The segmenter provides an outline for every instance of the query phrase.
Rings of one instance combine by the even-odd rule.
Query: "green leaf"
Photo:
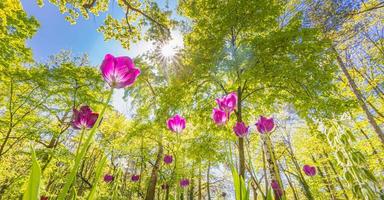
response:
[[[39,199],[39,192],[41,177],[41,169],[39,164],[37,160],[35,152],[33,148],[31,148],[32,154],[32,168],[29,180],[28,185],[25,191],[23,196],[23,200],[34,200]]]
[[[108,157],[104,156],[101,161],[98,165],[96,171],[95,181],[92,188],[90,194],[89,192],[88,200],[93,200],[95,195],[96,187],[97,189],[97,184],[101,176],[103,169],[104,166],[106,162],[106,158]]]
[[[273,200],[273,198],[272,189],[268,189],[267,196],[266,195],[266,200]]]
[[[372,174],[372,172],[364,168],[362,169],[367,179],[368,179],[374,182],[378,182],[377,181],[376,177]]]
[[[234,167],[232,167],[232,176],[233,176],[235,192],[236,200],[248,200],[250,195],[249,189],[246,186],[244,179],[241,177],[239,175]]]
[[[236,169],[232,166],[232,175],[234,183],[234,187],[235,191],[236,200],[240,200],[240,185],[239,176]]]

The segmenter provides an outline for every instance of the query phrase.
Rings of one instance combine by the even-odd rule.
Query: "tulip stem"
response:
[[[83,138],[85,131],[85,129],[83,128],[80,134],[80,138],[77,150],[76,151],[76,158],[78,156],[80,149]]]
[[[74,166],[72,168],[63,188],[58,197],[58,200],[64,200],[70,189],[72,185],[78,171],[81,161],[84,157],[88,148],[90,145],[103,116],[113,93],[113,88],[111,88],[106,101],[105,100],[103,108],[97,120],[91,130],[84,144],[81,149],[80,154],[76,155],[75,162]]]

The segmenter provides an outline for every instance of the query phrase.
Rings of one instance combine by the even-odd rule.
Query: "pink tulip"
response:
[[[140,175],[132,175],[131,180],[132,182],[136,182],[139,181],[140,177]]]
[[[168,129],[176,133],[181,133],[185,128],[186,124],[186,120],[182,117],[177,114],[171,118],[168,119],[167,124]]]
[[[46,196],[40,196],[40,200],[47,200],[50,199]]]
[[[113,181],[114,177],[112,175],[106,174],[104,177],[104,182],[108,183],[112,181]]]
[[[99,115],[98,113],[93,113],[89,106],[81,106],[79,110],[75,109],[73,109],[73,113],[72,120],[71,124],[74,129],[89,129],[93,127]]]
[[[260,117],[256,124],[257,128],[258,131],[263,134],[272,132],[274,128],[275,127],[273,118],[269,118],[269,119],[265,117],[261,116]]]
[[[275,180],[272,180],[271,185],[271,186],[274,191],[276,197],[277,196],[279,200],[280,198],[283,194],[283,192],[280,186],[279,187],[279,183]]]
[[[220,110],[225,111],[228,115],[233,111],[234,111],[237,105],[237,96],[235,92],[233,92],[221,98],[216,99],[216,101],[220,109]]]
[[[316,174],[316,167],[308,165],[304,165],[303,168],[304,173],[308,176],[315,176]]]
[[[123,88],[129,86],[131,86],[139,75],[140,71],[137,67],[136,69],[132,59],[126,56],[118,57],[114,57],[114,56],[110,54],[106,54],[100,68],[104,79],[112,88]]]
[[[165,155],[163,160],[165,160],[163,161],[167,164],[171,164],[173,162],[173,158],[172,155]]]
[[[249,126],[246,126],[244,122],[237,122],[235,126],[234,125],[233,129],[235,133],[238,137],[244,137],[248,134]]]
[[[214,122],[218,125],[224,125],[227,121],[227,114],[223,111],[219,109],[215,108],[214,107],[212,114],[212,118]]]
[[[183,178],[185,179],[181,179],[180,182],[180,186],[183,187],[187,187],[189,184],[189,179]]]

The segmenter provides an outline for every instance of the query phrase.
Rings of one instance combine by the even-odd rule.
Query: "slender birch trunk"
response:
[[[377,123],[370,111],[364,100],[364,98],[361,92],[358,88],[358,87],[352,78],[346,67],[346,64],[345,64],[335,48],[333,48],[333,49],[337,56],[337,61],[339,65],[347,79],[353,93],[358,101],[358,102],[365,113],[369,122],[380,139],[383,144],[384,144],[384,133]]]
[[[274,191],[275,197],[277,199],[281,199],[283,195],[284,196],[284,191],[281,179],[278,168],[277,164],[275,161],[272,144],[268,134],[261,134],[262,142],[263,143],[262,145],[264,150],[266,161],[268,165],[269,175],[270,173],[270,177],[271,183],[273,179],[274,180],[278,182],[279,186],[283,193],[281,196],[276,192],[278,191]]]

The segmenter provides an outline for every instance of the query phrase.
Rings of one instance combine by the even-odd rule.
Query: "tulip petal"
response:
[[[258,132],[264,134],[264,133],[268,133],[272,132],[275,126],[273,118],[271,118],[269,119],[263,116],[260,116],[259,120],[257,121],[256,125]]]
[[[75,109],[73,109],[73,114],[71,122],[73,128],[76,129],[80,129],[85,128],[89,129],[92,128],[96,121],[97,121],[98,115],[97,113],[93,113],[89,106],[81,106],[79,110]]]
[[[235,126],[234,125],[233,130],[238,137],[243,137],[247,136],[248,132],[249,126],[246,126],[244,122],[237,122]]]
[[[110,54],[107,54],[104,59],[102,63],[100,69],[101,67],[102,74],[105,80],[111,87],[116,88],[121,88],[125,87],[130,86],[134,83],[136,79],[139,75],[141,71],[137,68],[135,68],[134,63],[132,59],[126,56],[119,57],[115,57]]]
[[[119,77],[119,81],[117,82],[115,87],[118,88],[123,88],[129,86],[130,86],[135,82],[137,78],[140,74],[140,70],[136,68],[131,68],[133,69],[128,69],[128,71],[123,74],[120,74],[116,76]]]
[[[89,115],[87,122],[87,127],[89,128],[93,127],[98,118],[99,114],[97,113],[91,113],[93,114]]]
[[[312,176],[316,175],[316,167],[308,165],[304,165],[303,168],[304,173],[308,176]]]
[[[101,68],[102,75],[103,77],[111,87],[114,81],[115,71],[115,60],[114,56],[110,54],[106,54],[104,59],[102,63],[100,68]]]
[[[177,114],[171,118],[170,117],[167,121],[167,125],[168,129],[172,131],[177,133],[181,133],[184,128],[185,130],[186,124],[186,120],[182,117],[179,115]]]
[[[116,57],[114,60],[115,64],[114,71],[114,80],[115,84],[114,87],[117,88],[122,88],[129,85],[133,84],[133,83],[138,75],[140,73],[138,69],[134,68],[134,64],[131,58],[127,57],[128,56],[124,56],[122,57]]]
[[[212,118],[215,123],[216,124],[220,126],[220,125],[224,125],[227,121],[228,120],[227,117],[227,113],[219,109],[215,108],[214,108],[212,112]]]

